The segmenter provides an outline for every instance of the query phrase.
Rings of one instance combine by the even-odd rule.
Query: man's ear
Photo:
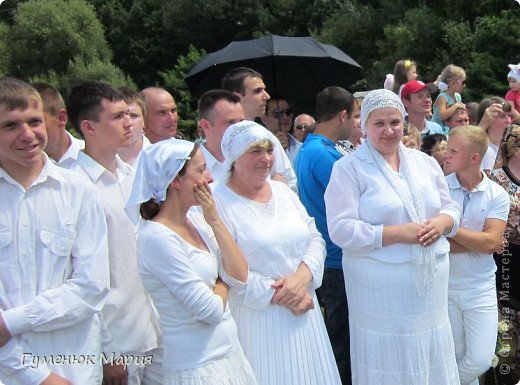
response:
[[[80,129],[82,132],[84,137],[91,136],[93,136],[95,133],[95,129],[91,123],[91,121],[86,119],[80,122]]]
[[[58,112],[58,117],[59,127],[64,129],[68,121],[68,115],[65,109],[60,109]]]

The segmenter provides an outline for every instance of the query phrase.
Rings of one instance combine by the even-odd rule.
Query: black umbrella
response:
[[[335,46],[320,43],[311,37],[289,37],[273,35],[253,40],[233,42],[221,50],[209,54],[190,71],[185,79],[192,94],[197,97],[208,90],[221,87],[221,80],[230,69],[240,66],[250,67],[262,74],[268,91],[271,95],[279,95],[290,101],[300,101],[313,100],[323,88],[333,85],[348,88],[356,79],[361,67],[356,61]]]

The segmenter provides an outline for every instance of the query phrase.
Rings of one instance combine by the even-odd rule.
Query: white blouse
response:
[[[222,267],[220,252],[213,232],[199,212],[191,211],[187,216],[197,229],[210,252],[198,248],[188,243],[172,230],[162,224],[151,221],[144,221],[138,240],[138,261],[139,271],[145,287],[150,293],[159,313],[164,343],[163,369],[170,371],[197,368],[212,360],[227,357],[237,351],[239,345],[236,327],[228,306],[224,306],[222,298],[212,292],[219,274],[230,287],[246,285],[226,275]]]
[[[369,257],[390,263],[400,263],[412,261],[412,245],[400,243],[393,244],[382,248],[383,226],[400,225],[411,221],[402,201],[373,160],[366,146],[361,146],[356,152],[344,157],[335,163],[325,195],[327,222],[330,236],[333,242],[343,249],[344,256],[360,257]],[[414,177],[425,204],[426,218],[432,218],[440,214],[447,214],[453,218],[454,225],[448,237],[457,233],[460,213],[458,205],[451,198],[445,178],[439,165],[433,158],[417,150],[407,149],[405,153],[415,173]],[[444,254],[449,252],[449,243],[444,235],[434,245],[435,254]]]

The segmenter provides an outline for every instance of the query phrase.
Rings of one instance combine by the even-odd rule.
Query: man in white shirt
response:
[[[222,80],[222,88],[236,94],[240,99],[245,115],[245,119],[253,121],[265,115],[266,111],[267,103],[270,97],[266,90],[262,75],[255,70],[245,67],[238,67],[229,71]],[[286,182],[294,191],[297,191],[297,184],[295,172],[287,155],[278,140],[276,140],[274,149],[275,159],[271,175],[273,179]]]
[[[176,136],[178,125],[178,114],[176,102],[171,94],[163,88],[157,87],[149,87],[142,90],[140,94],[144,100],[146,110],[144,130],[145,135],[151,143],[155,143],[159,141],[168,139]]]
[[[46,83],[39,82],[31,84],[38,92],[42,98],[45,122],[48,140],[47,144],[44,150],[50,158],[57,162],[61,166],[65,167],[76,159],[80,150],[85,146],[84,141],[73,137],[66,129],[68,117],[63,98],[57,89],[51,85]]]
[[[495,351],[498,317],[495,277],[496,266],[492,254],[501,244],[508,216],[510,203],[508,195],[503,188],[489,179],[481,169],[481,162],[488,145],[488,137],[482,128],[474,126],[464,126],[451,129],[444,167],[451,196],[461,207],[461,218],[459,231],[451,239],[448,311],[452,329],[461,385],[477,385],[479,376],[490,367]]]
[[[10,78],[1,78],[0,83],[0,206],[0,257],[2,264],[0,271],[0,380],[9,385],[46,385],[101,384],[100,349],[101,328],[98,313],[104,304],[109,285],[106,223],[101,205],[92,186],[80,176],[54,165],[43,151],[47,141],[43,108],[39,93],[26,82]]]
[[[119,357],[133,361],[126,369],[123,365],[108,363],[103,367],[105,383],[139,385],[146,374],[147,363],[153,363],[154,357],[152,351],[158,347],[157,325],[150,299],[143,286],[137,270],[137,256],[135,232],[134,226],[124,209],[132,187],[134,173],[131,167],[119,159],[117,155],[118,149],[130,145],[133,139],[128,107],[121,92],[108,84],[97,82],[84,82],[72,87],[67,105],[72,125],[85,139],[85,150],[80,153],[75,163],[69,168],[88,178],[94,184],[102,201],[107,222],[110,269],[110,292],[102,312],[102,319],[106,328],[103,340],[103,351],[106,357]]]

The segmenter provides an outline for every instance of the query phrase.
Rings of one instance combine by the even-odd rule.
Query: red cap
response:
[[[422,91],[422,90],[427,88],[429,90],[430,94],[435,93],[438,89],[438,88],[435,84],[431,83],[425,83],[419,80],[411,80],[406,83],[401,90],[401,98],[403,99],[408,98],[409,95],[412,94]]]

